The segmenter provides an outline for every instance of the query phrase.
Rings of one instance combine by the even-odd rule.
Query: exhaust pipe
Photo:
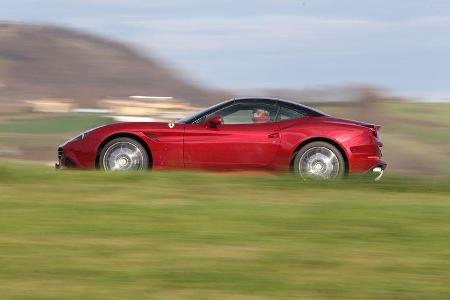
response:
[[[379,181],[383,175],[384,171],[381,167],[376,167],[372,169],[373,174],[376,176],[374,180],[375,181]]]

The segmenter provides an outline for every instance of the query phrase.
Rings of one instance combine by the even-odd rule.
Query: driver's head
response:
[[[254,109],[253,112],[252,119],[254,123],[268,123],[270,120],[270,115],[268,111],[263,109]]]

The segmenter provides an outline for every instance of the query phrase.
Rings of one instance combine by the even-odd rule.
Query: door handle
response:
[[[268,138],[279,138],[279,136],[280,136],[278,132],[277,133],[273,133],[268,135]]]

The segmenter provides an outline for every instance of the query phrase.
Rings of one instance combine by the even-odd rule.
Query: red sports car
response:
[[[230,100],[208,108],[194,115],[175,122],[136,122],[112,124],[89,130],[59,146],[57,168],[100,169],[110,171],[181,169],[292,171],[307,179],[335,179],[347,174],[368,173],[380,179],[386,164],[382,159],[379,126],[332,117],[309,107],[285,100],[266,98],[241,98]]]

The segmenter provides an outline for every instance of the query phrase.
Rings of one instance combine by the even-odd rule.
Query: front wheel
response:
[[[316,142],[312,142],[304,146],[296,153],[294,161],[294,171],[306,180],[310,179],[317,180],[331,180],[343,177],[346,168],[344,159],[340,151],[334,146],[329,143],[320,141]]]
[[[106,144],[100,152],[99,165],[102,170],[109,171],[135,171],[147,169],[149,165],[149,161],[147,153],[144,147],[137,141],[131,138],[121,137],[112,140]]]

